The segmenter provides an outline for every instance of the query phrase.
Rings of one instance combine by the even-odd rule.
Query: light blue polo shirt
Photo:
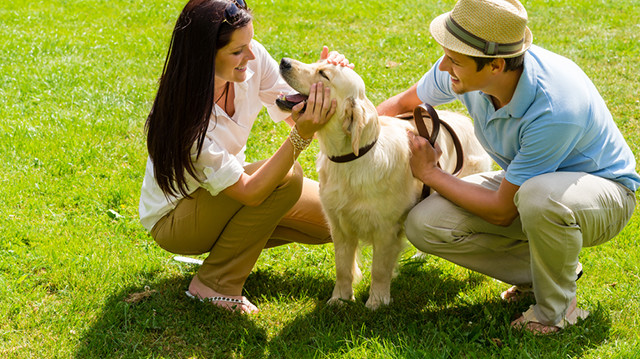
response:
[[[636,162],[633,154],[616,125],[604,101],[591,81],[577,65],[568,59],[533,45],[525,54],[524,69],[510,103],[496,111],[489,96],[478,90],[459,95],[452,91],[449,73],[437,70],[442,57],[418,82],[417,93],[422,101],[433,106],[459,100],[465,105],[474,122],[475,134],[487,152],[506,172],[505,178],[512,184],[520,186],[528,179],[546,173],[562,171],[588,173],[616,181],[635,191],[640,184],[640,177],[635,171]]]

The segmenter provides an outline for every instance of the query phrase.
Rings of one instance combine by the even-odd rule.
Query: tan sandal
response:
[[[578,319],[586,319],[590,313],[576,306],[572,312],[562,318],[560,322],[554,325],[546,325],[540,322],[540,321],[536,316],[533,309],[533,305],[531,305],[527,311],[523,313],[521,317],[513,321],[511,324],[514,328],[527,330],[535,334],[549,334],[554,333],[569,326],[574,325],[578,322]]]
[[[231,311],[239,311],[243,313],[249,313],[249,314],[258,312],[257,307],[250,302],[244,296],[242,299],[238,299],[221,296],[208,297],[202,298],[198,296],[192,294],[188,291],[185,291],[185,293],[189,298],[203,302],[215,303],[218,302],[228,303],[232,303],[234,305],[216,305],[218,306],[227,309]],[[241,307],[244,305],[248,310],[245,310]]]

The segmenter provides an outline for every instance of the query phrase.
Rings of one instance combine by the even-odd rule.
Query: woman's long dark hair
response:
[[[198,156],[202,148],[214,105],[215,58],[218,50],[229,43],[233,31],[246,25],[252,20],[248,10],[242,9],[235,15],[233,21],[225,21],[225,10],[229,6],[234,6],[233,0],[190,0],[180,15],[174,28],[158,89],[152,108],[146,121],[147,143],[148,152],[154,166],[154,176],[160,188],[167,196],[180,194],[187,197],[186,173],[197,179],[191,156],[191,149],[196,143]]]

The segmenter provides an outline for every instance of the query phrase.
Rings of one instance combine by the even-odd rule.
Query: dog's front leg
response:
[[[355,278],[360,276],[360,272],[356,260],[356,255],[359,241],[355,238],[350,238],[342,233],[338,233],[335,230],[332,234],[334,244],[336,271],[336,282],[331,299],[327,303],[331,305],[341,304],[345,301],[351,301],[355,300],[353,292],[353,283]]]
[[[401,240],[395,230],[393,233],[381,234],[373,240],[373,254],[371,274],[371,279],[370,296],[365,305],[370,309],[374,310],[378,308],[382,305],[387,305],[391,303],[390,289],[390,285],[394,270],[403,245]]]

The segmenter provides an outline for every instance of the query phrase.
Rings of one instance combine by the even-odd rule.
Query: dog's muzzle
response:
[[[276,99],[276,103],[279,108],[284,111],[292,111],[292,108],[301,102],[305,102],[308,97],[304,95],[297,93],[298,94],[286,95],[282,94]],[[301,111],[303,113],[306,107],[306,102],[305,105]]]
[[[308,96],[298,93],[294,94],[286,95],[281,95],[276,99],[276,103],[279,108],[284,111],[291,111],[293,107],[300,103],[307,100]],[[287,81],[288,72],[292,69],[292,64],[290,58],[282,58],[279,66],[280,72],[283,78]],[[301,112],[303,113],[306,107],[306,102],[304,107]]]

